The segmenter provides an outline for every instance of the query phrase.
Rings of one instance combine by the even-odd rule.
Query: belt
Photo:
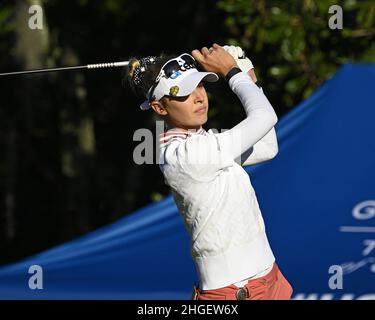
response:
[[[195,300],[199,300],[200,296],[202,298],[206,297],[207,300],[216,300],[215,295],[221,299],[225,298],[227,300],[245,300],[251,298],[255,298],[259,296],[277,281],[278,267],[275,262],[272,269],[269,273],[262,277],[250,280],[248,282],[244,287],[239,288],[233,284],[226,287],[212,290],[202,290],[196,285],[193,286],[192,299]]]

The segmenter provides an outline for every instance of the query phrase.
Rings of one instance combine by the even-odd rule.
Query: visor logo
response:
[[[179,71],[177,71],[173,73],[170,77],[170,79],[174,79],[173,80],[180,76],[181,75],[183,74]]]
[[[177,95],[179,91],[179,87],[177,86],[172,86],[170,89],[169,95],[171,96],[175,96]]]
[[[181,64],[182,63],[178,63],[180,64],[180,69],[182,71],[186,71],[193,68],[196,68],[196,65],[192,63],[190,63],[190,64],[185,61],[183,61],[185,62]]]

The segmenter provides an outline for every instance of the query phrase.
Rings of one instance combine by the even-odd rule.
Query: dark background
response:
[[[213,43],[241,45],[254,63],[257,76],[279,117],[307,97],[324,81],[334,74],[344,62],[375,62],[374,27],[375,6],[373,1],[275,1],[232,1],[144,1],[117,0],[91,1],[26,1],[16,0],[0,2],[0,72],[126,60],[130,57],[187,52]],[[133,96],[128,88],[121,87],[121,69],[90,71],[73,71],[0,78],[0,264],[8,263],[72,239],[118,219],[151,202],[160,200],[169,193],[157,165],[136,165],[133,160],[133,149],[139,142],[133,141],[133,133],[140,128],[155,129],[155,118],[152,111],[142,112],[138,107],[142,100]],[[208,85],[210,101],[209,121],[204,128],[229,128],[245,117],[242,108],[225,83]],[[342,5],[344,15],[343,30],[331,30],[328,26],[329,15],[328,8],[334,4]],[[27,26],[31,15],[27,11],[32,3],[43,7],[43,30],[32,30]]]

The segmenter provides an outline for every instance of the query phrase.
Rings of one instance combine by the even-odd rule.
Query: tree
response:
[[[257,1],[241,0],[222,0],[217,3],[219,9],[226,13],[225,23],[230,35],[228,39],[229,43],[242,46],[253,60],[260,75],[260,80],[264,83],[271,98],[280,108],[279,113],[283,113],[307,97],[324,81],[333,75],[342,64],[352,62],[375,62],[375,44],[374,40],[375,32],[374,22],[375,16],[375,5],[373,1],[298,0],[288,1],[275,0],[271,1],[261,0]],[[328,20],[333,15],[328,12],[330,5],[341,5],[344,13],[343,22],[343,29],[331,30],[328,26]]]

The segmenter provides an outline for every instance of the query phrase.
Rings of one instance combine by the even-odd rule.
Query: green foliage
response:
[[[217,3],[218,8],[226,13],[225,23],[230,34],[228,39],[229,43],[242,46],[246,49],[248,56],[254,60],[258,74],[266,87],[270,86],[270,93],[281,106],[291,107],[295,105],[303,98],[307,98],[319,84],[333,75],[339,66],[344,63],[355,62],[375,62],[374,43],[375,30],[374,26],[375,12],[375,3],[371,1],[302,0],[284,1],[278,0],[274,1],[222,0]],[[328,12],[329,7],[335,4],[342,5],[344,16],[342,30],[331,30],[328,26],[328,21],[331,16]]]

